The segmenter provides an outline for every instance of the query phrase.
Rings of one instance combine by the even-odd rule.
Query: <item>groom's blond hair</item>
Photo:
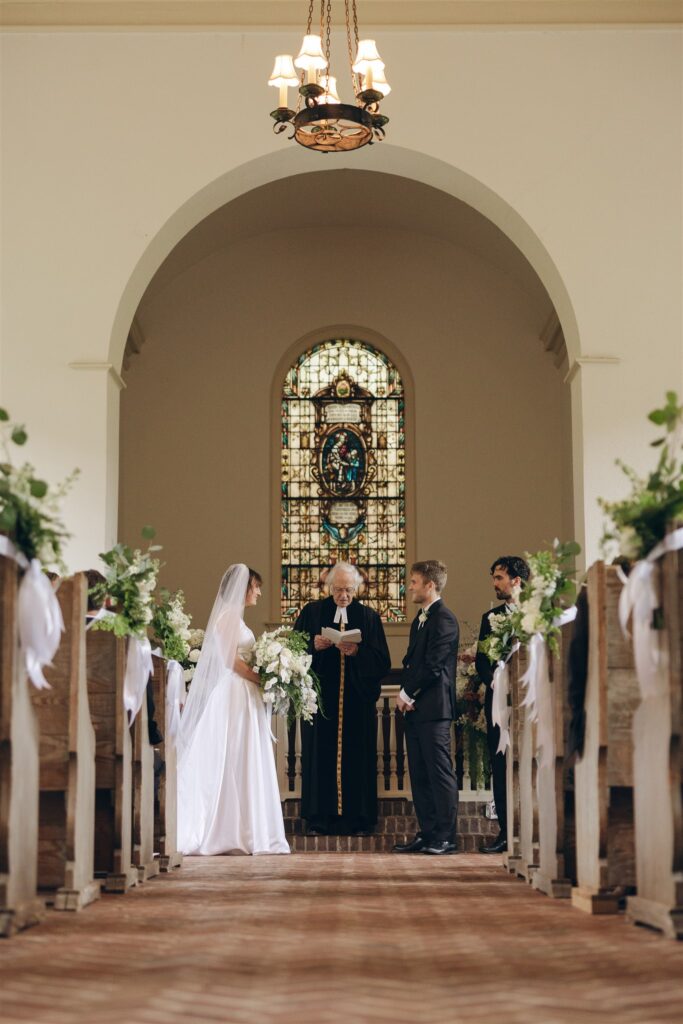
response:
[[[411,573],[416,573],[420,575],[428,582],[433,582],[437,591],[440,594],[445,587],[447,582],[447,566],[442,561],[436,560],[427,560],[414,563],[411,567]]]

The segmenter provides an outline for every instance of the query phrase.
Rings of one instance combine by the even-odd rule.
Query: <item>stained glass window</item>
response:
[[[378,611],[385,622],[405,622],[405,445],[404,390],[398,371],[384,354],[367,343],[346,339],[338,339],[313,345],[298,358],[285,377],[281,407],[281,615],[291,621],[306,602],[321,596],[321,581],[330,565],[342,560],[356,564],[365,578],[363,601]]]

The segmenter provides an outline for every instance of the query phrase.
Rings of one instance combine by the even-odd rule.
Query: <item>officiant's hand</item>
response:
[[[350,642],[341,641],[338,645],[340,652],[346,656],[355,656],[358,652],[358,644]]]
[[[322,634],[319,634],[314,637],[314,647],[316,651],[326,650],[332,646],[332,641],[327,638],[322,636]]]

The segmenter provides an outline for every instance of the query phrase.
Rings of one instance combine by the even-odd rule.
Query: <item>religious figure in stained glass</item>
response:
[[[281,411],[282,432],[281,475],[282,548],[281,615],[291,620],[306,602],[319,597],[326,570],[336,561],[345,560],[357,564],[365,579],[364,602],[376,609],[385,621],[405,621],[405,431],[403,386],[397,370],[382,352],[362,342],[343,339],[317,344],[302,354],[288,372],[284,383]]]

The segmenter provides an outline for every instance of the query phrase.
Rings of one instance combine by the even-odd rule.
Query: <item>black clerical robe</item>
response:
[[[321,680],[324,715],[318,713],[311,724],[302,723],[302,817],[310,823],[326,819],[327,826],[334,831],[375,828],[377,816],[376,702],[380,694],[382,678],[388,674],[392,664],[381,620],[376,612],[354,600],[347,608],[348,630],[359,628],[363,635],[356,656],[342,656],[337,647],[315,652],[313,641],[325,625],[340,629],[333,621],[337,607],[332,597],[305,605],[296,622],[295,629],[307,632],[310,637],[309,651],[313,656],[313,669]]]

